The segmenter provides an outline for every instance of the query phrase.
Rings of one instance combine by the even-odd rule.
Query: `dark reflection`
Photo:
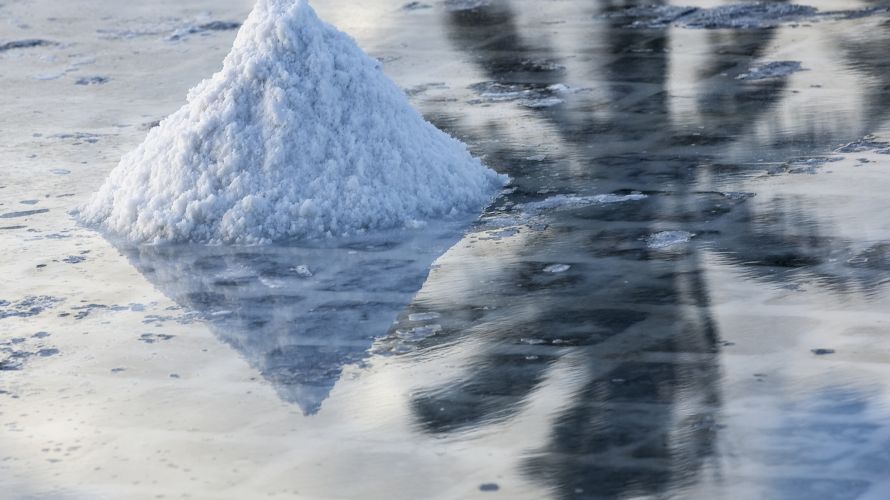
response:
[[[856,267],[882,268],[890,259],[885,245],[875,245],[857,260],[849,242],[823,234],[813,207],[797,206],[794,197],[779,198],[771,211],[752,212],[752,193],[725,192],[718,188],[753,175],[795,175],[816,155],[828,155],[835,144],[857,140],[886,117],[887,85],[873,93],[875,115],[858,129],[802,126],[766,137],[756,129],[759,122],[776,119],[791,92],[786,77],[755,81],[738,78],[764,57],[779,28],[707,32],[694,79],[697,91],[681,115],[672,106],[671,65],[671,38],[677,31],[666,27],[628,28],[632,20],[621,14],[626,8],[667,5],[650,1],[600,2],[581,14],[598,20],[590,31],[577,30],[571,51],[561,51],[535,25],[522,32],[511,1],[477,2],[467,9],[445,12],[450,41],[482,72],[486,81],[471,85],[468,113],[484,117],[486,105],[525,108],[521,122],[492,118],[476,128],[465,127],[459,117],[442,108],[427,114],[437,125],[478,144],[488,162],[514,177],[515,192],[500,199],[486,216],[516,215],[519,205],[558,193],[644,193],[645,199],[551,211],[537,229],[528,223],[500,240],[484,227],[433,274],[407,311],[415,314],[435,312],[435,334],[407,341],[393,333],[382,348],[450,356],[464,368],[461,374],[414,393],[411,406],[420,431],[442,437],[511,422],[546,387],[558,366],[570,365],[577,387],[551,417],[548,442],[527,451],[523,472],[552,491],[555,499],[671,498],[706,474],[719,478],[716,443],[721,424],[721,375],[717,357],[725,345],[710,312],[714,300],[705,281],[704,251],[718,254],[756,278],[784,286],[809,280],[840,294],[868,283]],[[556,153],[545,160],[529,160],[537,152],[512,136],[542,130],[555,132]],[[580,93],[549,102],[569,71],[585,73],[598,95]],[[691,235],[688,243],[658,247],[650,239],[665,230]],[[876,72],[874,44],[859,63]],[[404,315],[394,331],[419,327]],[[816,488],[819,480],[798,479],[801,490]],[[758,164],[757,159],[780,159],[784,164]],[[568,270],[551,271],[558,262],[572,265]]]
[[[432,261],[457,240],[456,222],[418,230],[385,233],[359,239],[300,246],[287,245],[231,247],[226,246],[180,245],[120,247],[139,271],[163,293],[178,303],[185,310],[148,321],[206,321],[217,336],[235,349],[274,386],[282,399],[298,405],[305,414],[315,414],[338,380],[345,365],[361,363],[368,355],[368,349],[375,338],[386,333],[398,315],[425,280]]]

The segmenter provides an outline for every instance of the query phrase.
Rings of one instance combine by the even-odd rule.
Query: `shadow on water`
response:
[[[362,364],[374,339],[386,333],[398,315],[424,282],[433,261],[460,237],[460,223],[431,224],[423,229],[379,233],[372,236],[308,245],[228,246],[174,245],[119,247],[141,273],[164,294],[176,302],[185,310],[183,314],[159,320],[204,321],[220,339],[235,349],[273,385],[282,399],[295,404],[307,415],[316,414],[338,380],[345,364]]]

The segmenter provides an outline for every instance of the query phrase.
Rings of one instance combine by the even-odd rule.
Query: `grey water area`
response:
[[[890,494],[890,222],[886,215],[890,185],[890,14],[887,3],[854,0],[789,3],[479,0],[312,2],[321,16],[355,37],[431,122],[467,143],[489,166],[512,177],[512,184],[476,219],[432,222],[422,227],[331,240],[258,246],[130,245],[104,238],[69,215],[158,121],[181,105],[188,88],[218,69],[252,3],[248,0],[161,0],[128,5],[110,0],[11,0],[0,3],[0,250],[0,498],[575,499],[886,499]]]

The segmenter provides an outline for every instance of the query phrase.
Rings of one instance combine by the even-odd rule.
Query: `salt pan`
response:
[[[98,192],[79,212],[80,220],[135,242],[187,241],[249,243],[355,234],[370,230],[401,227],[417,221],[478,212],[507,181],[471,156],[465,145],[432,126],[409,104],[405,95],[347,35],[319,19],[306,0],[260,0],[239,32],[222,70],[190,91],[186,105],[152,129],[140,147],[125,155]]]

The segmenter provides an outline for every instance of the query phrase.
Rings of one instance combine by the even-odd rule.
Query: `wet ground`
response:
[[[313,2],[320,14],[354,36],[433,123],[461,138],[514,183],[465,233],[456,222],[347,240],[257,247],[130,247],[78,226],[68,214],[155,122],[179,107],[188,88],[217,69],[251,3],[245,0],[146,3],[124,8],[112,1],[9,0],[0,5],[0,132],[0,498],[612,499],[884,499],[890,496],[890,289],[890,224],[885,215],[890,184],[890,14],[882,3],[845,1],[747,6],[713,3],[457,0],[421,2]]]

